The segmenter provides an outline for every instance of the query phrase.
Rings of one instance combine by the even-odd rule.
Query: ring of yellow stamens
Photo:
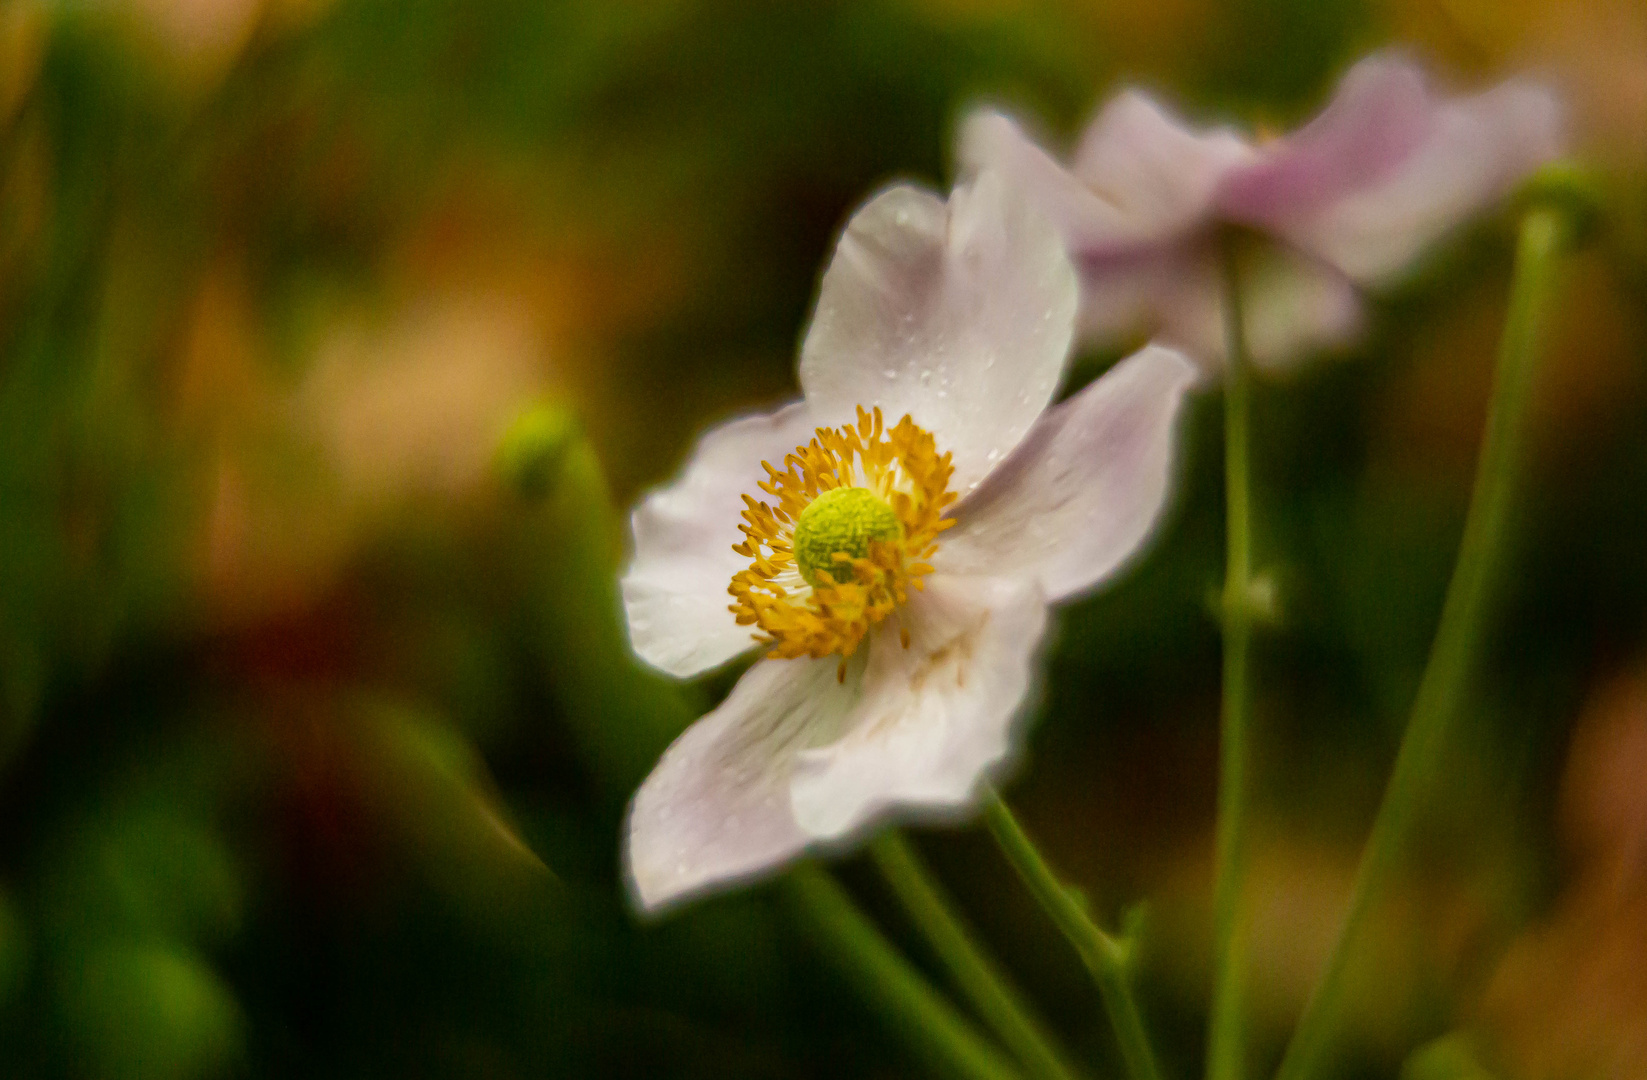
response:
[[[938,454],[933,437],[906,416],[888,430],[879,409],[858,408],[856,425],[817,429],[812,440],[785,457],[781,470],[763,461],[768,478],[758,484],[772,502],[744,495],[743,540],[733,550],[753,561],[730,581],[731,609],[740,624],[758,628],[755,637],[769,646],[772,658],[851,656],[871,627],[895,612],[930,571],[938,535],[953,523],[942,515],[958,496],[947,488],[953,472],[950,453]]]

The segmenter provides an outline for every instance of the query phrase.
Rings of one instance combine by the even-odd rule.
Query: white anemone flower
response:
[[[645,911],[768,873],[810,849],[842,845],[897,814],[956,815],[967,811],[1014,754],[1050,606],[1111,578],[1148,538],[1169,496],[1178,411],[1196,370],[1180,353],[1150,346],[1051,409],[1071,345],[1078,285],[1055,226],[987,171],[958,186],[948,199],[900,184],[873,197],[848,223],[826,273],[798,367],[804,399],[771,413],[731,421],[705,434],[679,478],[645,498],[633,515],[634,555],[621,584],[633,647],[645,661],[680,678],[704,672],[756,647],[763,651],[719,707],[695,723],[669,748],[634,798],[628,818],[627,859],[634,900]]]
[[[1225,355],[1225,285],[1216,248],[1217,228],[1228,223],[1258,230],[1274,240],[1243,283],[1244,323],[1249,351],[1260,366],[1279,367],[1319,348],[1345,344],[1363,324],[1360,288],[1385,285],[1401,275],[1430,244],[1504,195],[1529,172],[1562,152],[1562,110],[1549,90],[1515,79],[1469,97],[1437,95],[1416,64],[1396,53],[1364,58],[1347,72],[1326,108],[1310,123],[1285,137],[1254,143],[1232,128],[1192,128],[1144,93],[1128,89],[1109,101],[1087,128],[1067,169],[1028,138],[1012,120],[990,108],[977,111],[962,126],[960,156],[964,166],[1000,170],[1058,221],[1084,282],[1080,334],[1090,344],[1113,344],[1144,333],[1181,348],[1215,371]]]

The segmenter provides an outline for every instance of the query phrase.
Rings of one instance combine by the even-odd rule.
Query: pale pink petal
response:
[[[1319,116],[1293,134],[1262,147],[1258,159],[1226,176],[1217,200],[1220,213],[1232,219],[1260,226],[1274,226],[1317,210],[1346,193],[1378,182],[1403,166],[1434,132],[1436,103],[1431,99],[1421,70],[1401,56],[1386,54],[1363,59],[1347,72],[1328,105]]]
[[[731,549],[744,538],[739,530],[744,493],[761,497],[757,483],[765,478],[762,460],[779,465],[784,456],[810,439],[816,427],[804,404],[796,403],[772,413],[738,419],[713,429],[702,438],[678,479],[646,496],[631,516],[635,552],[620,582],[631,642],[641,659],[675,676],[686,677],[712,668],[755,646],[750,628],[735,623],[728,589],[732,576],[750,563]]]
[[[1215,196],[1228,174],[1254,160],[1254,151],[1241,136],[1227,128],[1197,130],[1185,124],[1144,93],[1127,90],[1110,100],[1084,134],[1070,169],[1082,183],[1133,222],[1133,232],[1141,242],[1171,242],[1208,221]]]
[[[1173,246],[1164,246],[1144,256],[1082,262],[1082,304],[1079,323],[1082,342],[1092,346],[1124,345],[1144,337],[1184,352],[1211,374],[1220,371],[1225,350],[1224,315],[1224,279],[1212,244],[1192,241]]]
[[[1073,255],[1129,251],[1159,242],[1160,224],[1157,220],[1141,217],[1100,194],[1025,135],[1017,122],[992,109],[980,109],[971,114],[962,126],[958,158],[963,172],[995,171],[1039,206],[1055,222]]]
[[[944,534],[934,564],[942,574],[1011,574],[1035,578],[1048,600],[1058,600],[1093,587],[1113,575],[1139,552],[1155,528],[1171,492],[1182,402],[1200,372],[1182,353],[1152,345],[1124,360],[1075,396],[1050,410],[1010,459],[954,511],[957,524]]]
[[[1077,296],[1076,276],[1052,222],[1021,199],[1010,196],[1002,179],[987,171],[955,189],[947,203],[920,188],[902,184],[878,194],[849,221],[822,282],[818,304],[800,356],[800,378],[809,407],[828,424],[850,421],[857,406],[882,408],[890,424],[907,414],[935,436],[939,450],[954,453],[954,486],[965,492],[1020,440],[1054,394],[1069,351]]]
[[[1123,348],[1151,336],[1160,326],[1161,297],[1177,287],[1175,275],[1178,261],[1169,249],[1165,251],[1153,250],[1079,260],[1081,290],[1077,321],[1077,338],[1083,347],[1113,350]]]
[[[1123,344],[1147,332],[1156,343],[1182,351],[1212,376],[1221,372],[1228,348],[1225,274],[1210,243],[1162,250],[1150,258],[1085,263],[1080,331],[1083,342],[1096,346]],[[1353,338],[1363,326],[1363,308],[1355,284],[1332,266],[1284,247],[1270,246],[1255,251],[1246,261],[1243,291],[1248,355],[1259,368],[1278,370],[1319,350],[1341,346]]]
[[[873,637],[860,700],[847,718],[841,738],[798,754],[791,786],[792,809],[802,830],[824,841],[860,834],[889,813],[953,815],[973,807],[984,784],[1007,766],[1017,748],[1019,723],[1030,701],[1036,655],[1046,622],[1046,603],[1032,581],[934,575],[897,617],[912,633],[909,648],[902,647],[895,627],[885,626]]]
[[[861,693],[861,662],[844,683],[837,681],[838,658],[821,659],[760,660],[744,674],[722,705],[696,722],[671,745],[636,794],[628,814],[626,850],[629,883],[638,907],[649,912],[708,891],[728,888],[773,871],[797,856],[812,839],[797,825],[791,810],[790,783],[796,755],[807,747],[833,739]]]
[[[1437,106],[1427,137],[1400,165],[1316,208],[1302,206],[1272,223],[1277,232],[1292,244],[1336,266],[1358,282],[1376,282],[1401,272],[1428,246],[1455,227],[1504,197],[1530,172],[1559,155],[1563,146],[1560,104],[1546,89],[1527,83],[1508,82],[1476,96]]]

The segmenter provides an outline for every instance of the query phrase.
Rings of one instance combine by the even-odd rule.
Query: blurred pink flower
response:
[[[1562,112],[1553,94],[1525,81],[1509,81],[1471,97],[1438,96],[1415,64],[1398,55],[1380,53],[1353,66],[1320,116],[1287,137],[1256,144],[1230,128],[1191,128],[1142,92],[1127,90],[1106,104],[1083,136],[1068,169],[1056,162],[1003,114],[986,108],[967,118],[959,151],[964,168],[999,170],[1033,196],[1059,224],[1082,276],[1081,333],[1096,345],[1152,333],[1216,369],[1225,354],[1224,283],[1216,244],[1220,225],[1257,229],[1275,241],[1248,270],[1243,285],[1247,345],[1256,363],[1272,368],[1353,337],[1362,321],[1359,287],[1382,284],[1402,273],[1434,240],[1506,194],[1523,176],[1562,151]]]

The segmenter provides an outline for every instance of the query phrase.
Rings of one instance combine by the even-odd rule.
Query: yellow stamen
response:
[[[736,601],[730,608],[741,625],[757,627],[756,639],[772,646],[767,655],[778,658],[841,656],[843,668],[872,625],[885,619],[907,600],[908,589],[923,587],[919,577],[930,572],[939,534],[954,523],[941,515],[958,497],[947,488],[953,472],[950,453],[938,454],[933,437],[906,416],[886,430],[880,410],[857,409],[857,425],[817,429],[811,442],[785,457],[782,471],[763,461],[768,478],[758,485],[771,502],[744,495],[744,541],[733,549],[753,561],[733,578],[728,590]]]

